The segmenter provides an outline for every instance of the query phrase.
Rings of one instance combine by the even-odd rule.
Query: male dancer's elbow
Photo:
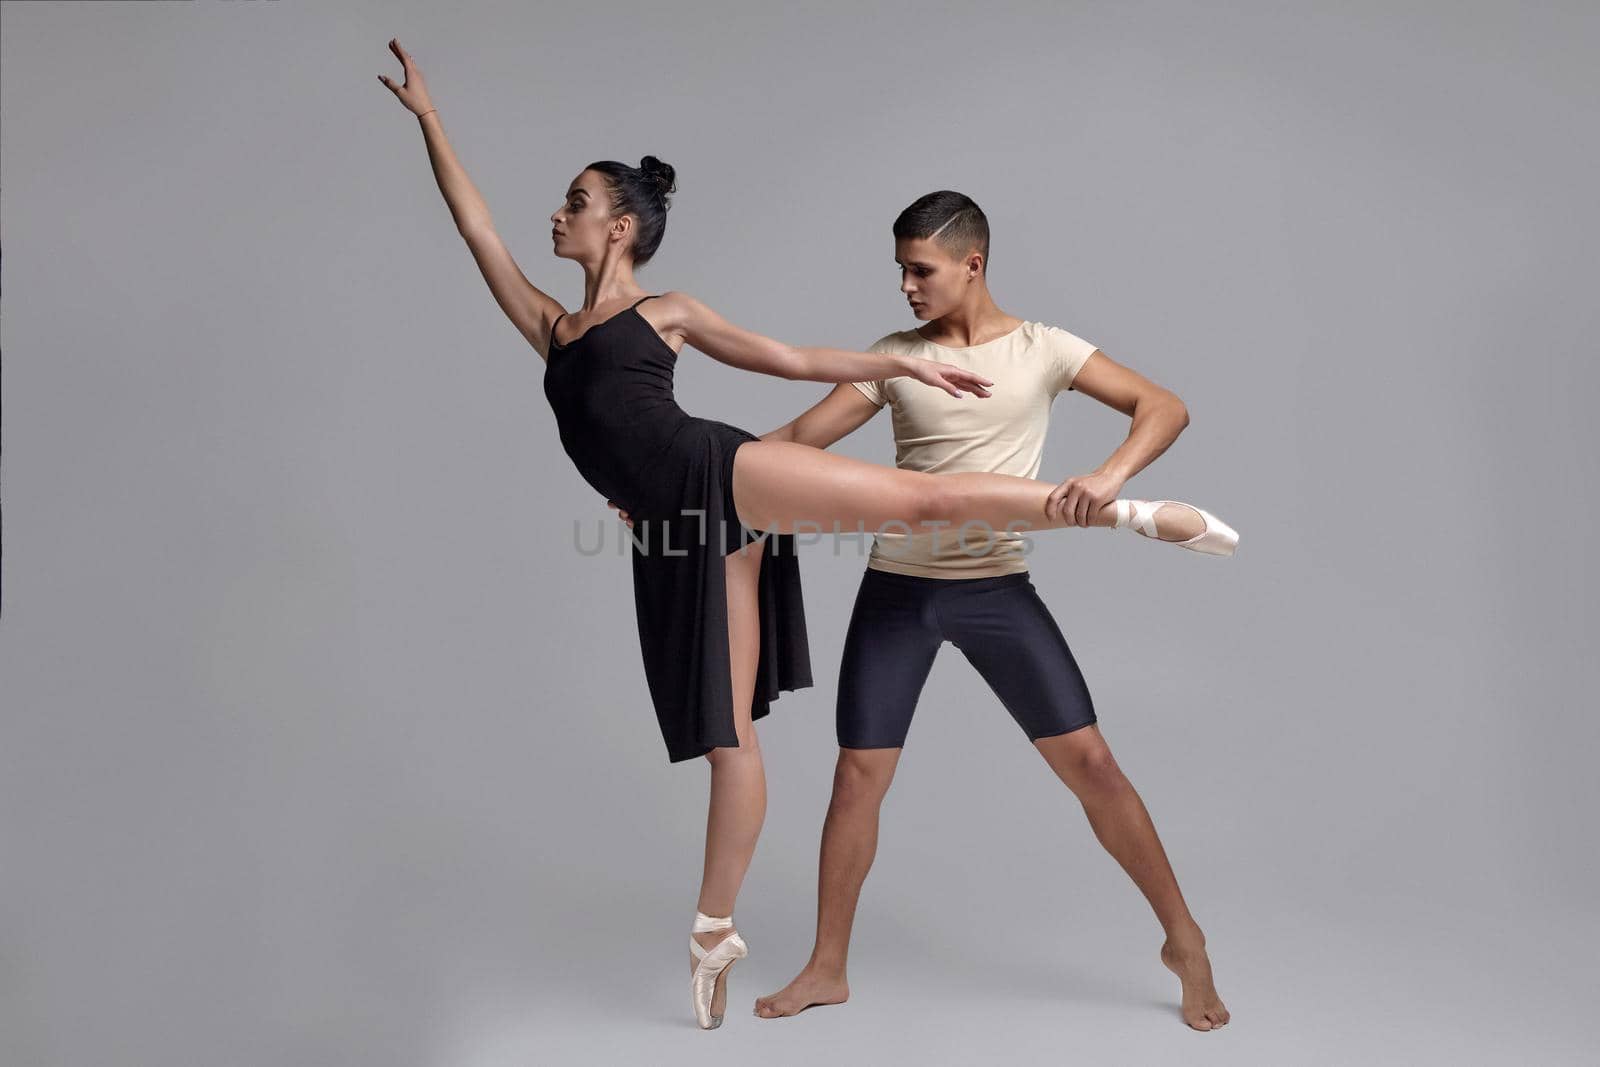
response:
[[[1187,428],[1190,422],[1189,410],[1186,405],[1178,395],[1170,390],[1164,389],[1159,401],[1168,413],[1168,417],[1174,428],[1174,433],[1180,433]]]

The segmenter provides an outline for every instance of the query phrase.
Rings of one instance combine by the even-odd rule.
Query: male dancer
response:
[[[880,808],[894,774],[920,690],[942,641],[953,641],[984,677],[1053,770],[1080,801],[1096,836],[1147,897],[1167,936],[1159,957],[1182,981],[1182,1018],[1198,1031],[1227,1024],[1230,1016],[1214,987],[1204,936],[1188,909],[1146,809],[1102,738],[1087,688],[1063,636],[1029,581],[1020,534],[953,530],[931,535],[877,534],[847,633],[837,700],[838,762],[821,844],[817,935],[810,960],[788,987],[756,1001],[756,1014],[769,1019],[847,1000],[846,957],[858,896],[876,852]],[[826,448],[865,423],[885,404],[892,410],[898,467],[931,471],[984,471],[1036,478],[1052,400],[1061,389],[1082,392],[1132,418],[1128,437],[1097,470],[1061,483],[1049,503],[1084,526],[1099,507],[1118,498],[1124,483],[1165,451],[1189,422],[1184,404],[1174,395],[1061,328],[1015,318],[998,308],[985,282],[990,233],[984,212],[963,194],[941,190],[914,201],[893,224],[902,290],[923,327],[882,337],[872,350],[903,352],[973,368],[996,383],[983,403],[965,401],[898,380],[841,384],[792,422],[763,436]],[[1166,504],[1157,513],[1163,540],[1185,539],[1203,528],[1194,513]]]

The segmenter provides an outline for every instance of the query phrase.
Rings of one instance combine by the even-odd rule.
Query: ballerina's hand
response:
[[[1046,517],[1061,517],[1071,525],[1087,527],[1090,519],[1104,505],[1117,499],[1125,480],[1105,471],[1097,471],[1088,475],[1069,478],[1050,492],[1045,505]]]
[[[627,511],[623,510],[618,504],[613,501],[607,500],[607,506],[618,511],[620,519],[632,530],[634,524]]]
[[[913,365],[908,373],[926,384],[942,388],[954,396],[963,396],[962,389],[966,389],[981,397],[990,397],[990,393],[985,387],[994,383],[970,370],[950,364],[918,359],[912,361]]]
[[[393,92],[405,107],[415,115],[420,115],[433,108],[422,74],[410,55],[404,51],[396,39],[390,39],[389,48],[403,64],[404,83],[398,86],[388,77],[382,74],[378,75],[380,81]]]

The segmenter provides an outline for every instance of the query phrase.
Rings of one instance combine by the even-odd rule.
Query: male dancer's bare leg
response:
[[[1049,765],[1077,797],[1098,840],[1129,875],[1151,905],[1167,937],[1160,953],[1161,961],[1180,978],[1182,986],[1182,1016],[1188,1025],[1203,1032],[1227,1024],[1230,1016],[1215,988],[1204,935],[1187,907],[1147,809],[1114,758],[1098,727],[1094,725],[1038,740],[1034,744]]]
[[[1161,951],[1161,961],[1181,979],[1183,1018],[1188,1025],[1203,1032],[1226,1024],[1231,1017],[1214,986],[1203,933],[1189,913],[1146,808],[1116,762],[1096,725],[1034,742],[1040,753],[1079,799],[1098,839],[1133,879],[1152,906],[1167,936]],[[833,797],[824,829],[818,888],[818,921],[813,953],[804,968],[782,991],[757,999],[755,1013],[765,1019],[793,1015],[809,1006],[841,1003],[848,998],[847,953],[858,897],[876,851],[879,812],[900,754],[900,749],[842,750],[840,754]]]
[[[848,997],[846,962],[854,915],[863,883],[875,858],[881,805],[891,782],[902,750],[898,748],[840,749],[830,805],[823,829],[818,882],[818,913],[813,953],[802,971],[780,992],[756,999],[755,1014],[766,1019],[792,1015],[810,1006],[843,1003]]]
[[[766,807],[766,787],[762,757],[751,714],[759,652],[759,569],[766,546],[765,539],[724,557],[728,629],[735,724],[739,747],[715,747],[706,756],[711,768],[703,876],[697,909],[708,916],[731,916],[763,824]],[[718,977],[710,1013],[721,1016],[725,1009],[727,977],[732,965]],[[734,931],[720,930],[691,935],[703,948],[710,949]],[[691,975],[697,962],[691,952],[689,957]]]

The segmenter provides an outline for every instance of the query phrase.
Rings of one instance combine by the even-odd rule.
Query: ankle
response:
[[[1191,920],[1184,924],[1175,925],[1166,932],[1165,949],[1175,955],[1204,954],[1206,947],[1206,938],[1200,927]]]
[[[829,955],[821,956],[814,954],[804,967],[802,973],[815,977],[830,979],[844,980],[846,973],[846,959],[841,956],[833,956]]]
[[[1174,501],[1148,501],[1136,498],[1125,498],[1107,505],[1112,509],[1112,524],[1131,529],[1143,536],[1167,542],[1188,541],[1206,531],[1206,522],[1199,510],[1190,505]]]

